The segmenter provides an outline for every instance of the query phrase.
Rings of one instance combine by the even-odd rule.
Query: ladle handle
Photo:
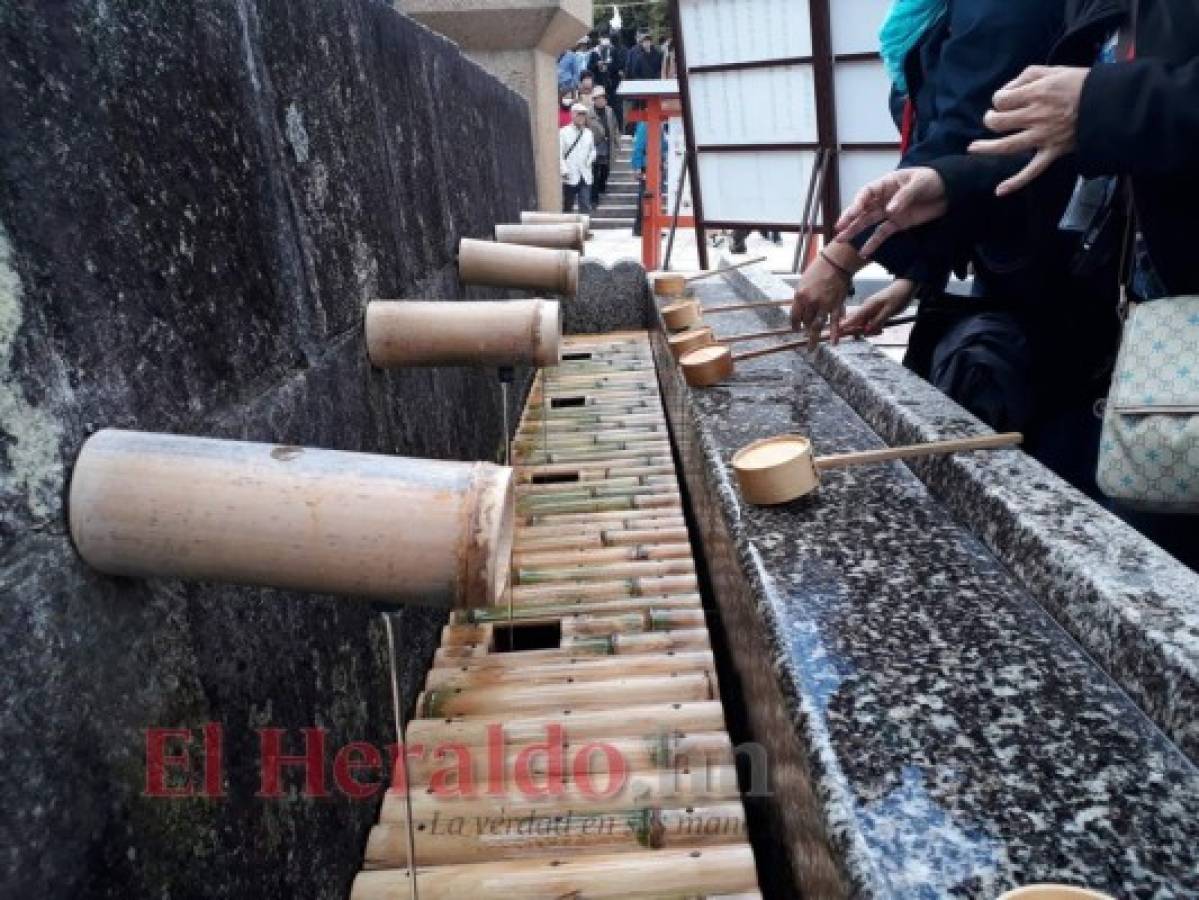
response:
[[[991,449],[1020,444],[1023,439],[1022,433],[1004,433],[970,438],[949,440],[884,449],[835,455],[817,458],[815,463],[817,470],[823,470],[928,456],[984,449]]]
[[[802,350],[808,347],[808,338],[801,340],[791,340],[784,344],[777,344],[761,350],[747,350],[741,354],[733,354],[733,362],[742,362],[746,360],[756,360],[760,356],[769,356],[773,354],[780,354],[785,350]],[[829,342],[828,334],[821,334],[820,339],[821,345]],[[794,334],[795,332],[782,331],[777,334]]]
[[[767,260],[767,256],[763,256],[752,259],[728,266],[722,269],[716,269],[686,277],[684,281],[689,284],[693,282],[715,276],[730,271],[750,266]]]
[[[717,337],[718,342],[728,344],[753,341],[778,336],[794,335],[796,333],[793,329],[787,328],[785,329],[773,330],[754,333],[747,333],[725,337]]]
[[[702,313],[706,315],[764,308],[774,308],[792,305],[794,301],[791,299],[786,300],[766,301],[751,302],[740,304],[726,305],[702,308]]]
[[[733,360],[736,362],[749,360],[780,352],[805,348],[810,344],[807,338],[803,340],[789,342],[762,349],[745,352],[733,355]],[[827,336],[823,336],[819,339],[826,342],[829,338]]]

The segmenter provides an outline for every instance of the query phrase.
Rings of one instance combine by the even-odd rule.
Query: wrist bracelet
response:
[[[844,276],[848,281],[852,282],[853,278],[853,273],[832,259],[825,248],[821,248],[819,255],[821,259]]]
[[[819,255],[822,260],[842,275],[846,280],[848,296],[854,296],[856,292],[853,280],[853,273],[832,259],[825,248],[821,248]]]

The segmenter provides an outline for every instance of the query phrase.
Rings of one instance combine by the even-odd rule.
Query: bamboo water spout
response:
[[[368,304],[365,319],[365,334],[368,353],[372,365],[382,368],[409,366],[470,365],[508,366],[520,363],[543,367],[559,365],[561,326],[560,304],[556,301],[534,299],[510,301],[373,301]]]
[[[109,429],[89,437],[78,455],[70,487],[70,532],[81,558],[99,571],[113,575],[209,580],[454,607],[473,607],[499,603],[508,589],[514,517],[512,470],[485,463],[460,463]]]
[[[459,277],[464,284],[530,290],[540,290],[572,297],[578,292],[579,253],[566,249],[553,249],[506,244],[463,238],[459,247]]]
[[[585,214],[575,213],[557,213],[533,211],[522,211],[520,215],[521,224],[573,223],[583,225],[585,237],[590,237],[591,216]]]
[[[571,249],[583,254],[587,233],[586,227],[580,223],[563,222],[559,223],[502,224],[495,225],[495,241],[502,243],[550,248]]]
[[[734,455],[732,463],[737,480],[746,501],[755,505],[772,505],[786,503],[813,492],[820,486],[820,472],[824,470],[975,450],[999,448],[1020,444],[1023,435],[1016,433],[1006,433],[821,457],[815,457],[810,439],[800,435],[787,435],[757,441],[743,448]]]

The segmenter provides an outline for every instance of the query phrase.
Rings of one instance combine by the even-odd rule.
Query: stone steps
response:
[[[619,230],[632,229],[635,219],[631,216],[619,218],[593,218],[591,226],[593,230]]]

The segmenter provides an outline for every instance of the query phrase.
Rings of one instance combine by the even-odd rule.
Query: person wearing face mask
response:
[[[559,114],[558,121],[559,129],[570,125],[572,121],[571,108],[575,102],[573,90],[560,89],[559,94]]]
[[[597,45],[592,51],[589,57],[587,68],[593,75],[597,87],[603,87],[610,96],[615,93],[614,79],[617,74],[615,49],[609,36],[605,35],[600,37]]]

